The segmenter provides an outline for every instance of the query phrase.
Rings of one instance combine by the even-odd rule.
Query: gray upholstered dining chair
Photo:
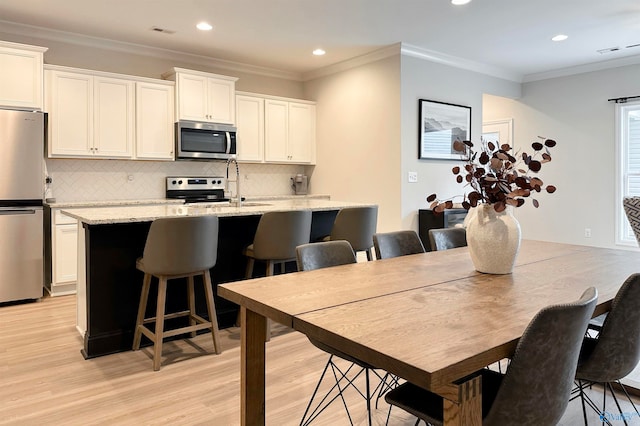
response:
[[[627,278],[618,291],[599,331],[597,338],[585,337],[579,359],[575,378],[578,383],[577,391],[582,403],[585,426],[587,424],[586,403],[603,417],[605,414],[607,390],[609,390],[618,408],[620,408],[612,383],[616,383],[625,394],[640,419],[640,413],[620,380],[631,372],[636,366],[640,360],[640,274],[636,273]],[[594,383],[601,383],[604,388],[603,404],[602,409],[583,391]]]
[[[376,231],[377,226],[378,206],[368,206],[366,207],[354,207],[342,208],[338,213],[335,219],[330,235],[324,241],[345,240],[349,242],[355,252],[365,251],[369,261],[372,260],[373,235]]]
[[[398,380],[387,375],[381,377],[373,366],[313,339],[309,338],[312,344],[330,355],[301,420],[301,425],[308,425],[316,418],[333,402],[340,398],[345,408],[349,421],[353,423],[343,392],[350,387],[354,389],[365,398],[369,424],[371,424],[371,403],[372,395],[380,394],[391,386],[387,380],[394,384]],[[341,265],[356,263],[356,257],[354,251],[348,241],[338,240],[333,241],[314,243],[302,245],[296,248],[298,271],[307,271]],[[329,372],[336,382],[314,406],[321,385]],[[364,392],[358,389],[354,381],[364,373],[365,379],[365,388]],[[371,393],[370,378],[371,371],[380,381]],[[348,367],[341,367],[335,363],[335,357],[351,362]]]
[[[216,264],[218,240],[218,216],[199,216],[197,217],[161,218],[153,221],[148,232],[142,258],[137,259],[136,268],[144,272],[144,276],[134,335],[133,350],[139,349],[143,334],[153,342],[153,369],[160,370],[163,338],[189,333],[195,338],[196,330],[210,329],[213,339],[215,354],[221,353],[211,279],[209,270]],[[165,308],[167,281],[187,277],[188,310],[165,315]],[[208,316],[208,320],[197,315],[195,307],[194,276],[202,276]],[[144,318],[153,275],[158,278],[157,304],[155,318]],[[164,320],[181,316],[188,316],[190,325],[168,331],[164,327]],[[149,323],[155,323],[153,331],[145,325]]]
[[[295,210],[293,211],[277,211],[264,213],[261,217],[256,230],[253,243],[244,249],[243,254],[248,257],[246,273],[246,278],[250,279],[253,275],[254,264],[256,260],[265,262],[267,266],[266,271],[267,276],[274,275],[274,267],[276,263],[280,264],[283,272],[285,263],[296,259],[296,247],[309,242],[311,227],[312,214],[310,210]]]
[[[374,234],[373,239],[376,256],[377,259],[384,259],[413,254],[424,253],[425,251],[424,247],[417,233],[412,230],[405,230],[386,233],[380,233]]]
[[[549,306],[541,310],[531,321],[517,344],[512,360],[505,374],[485,369],[479,372],[482,376],[482,407],[483,425],[554,425],[560,420],[568,404],[583,337],[596,304],[597,290],[590,286],[576,302]],[[408,382],[385,394],[385,398],[391,405],[399,407],[434,426],[443,424],[443,398]]]
[[[433,251],[445,250],[454,248],[467,246],[466,235],[466,229],[459,227],[451,227],[449,228],[430,229],[428,232],[431,249]]]

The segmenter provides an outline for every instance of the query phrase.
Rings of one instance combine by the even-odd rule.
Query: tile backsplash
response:
[[[52,180],[46,194],[46,198],[54,198],[58,202],[145,199],[154,199],[165,198],[165,176],[226,176],[226,163],[222,161],[202,162],[179,161],[173,162],[116,160],[96,160],[46,159],[46,173]],[[267,164],[250,164],[240,163],[240,187],[242,196],[293,195],[290,178],[297,173],[305,173],[305,166],[297,165]],[[230,171],[230,180],[235,180],[235,164]],[[235,191],[233,182],[230,187]]]

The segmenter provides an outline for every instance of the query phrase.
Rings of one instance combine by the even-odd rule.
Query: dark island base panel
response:
[[[126,223],[102,225],[85,225],[85,234],[87,273],[87,326],[82,353],[86,359],[123,351],[131,350],[135,323],[142,284],[143,274],[135,268],[136,259],[142,255],[149,228],[150,222]],[[217,296],[217,284],[245,279],[246,260],[241,251],[252,242],[260,216],[220,217],[217,265],[211,270],[219,328],[226,328],[234,325],[237,317],[238,305]],[[167,290],[166,313],[187,309],[186,279],[170,281]],[[330,233],[337,211],[314,211],[310,241],[316,241]],[[199,315],[208,318],[201,279],[195,278],[197,310]],[[152,285],[147,308],[147,317],[155,316],[157,286]],[[265,268],[262,262],[256,262],[254,277],[265,275]],[[187,318],[181,318],[166,322],[166,326],[173,328]],[[286,265],[286,272],[296,271],[296,266],[293,261]],[[143,344],[150,344],[147,339],[143,336]]]

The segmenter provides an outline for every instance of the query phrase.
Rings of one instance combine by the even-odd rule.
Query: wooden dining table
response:
[[[513,273],[504,275],[481,274],[475,271],[466,247],[353,264],[224,284],[218,287],[218,294],[240,305],[242,322],[241,355],[241,425],[263,425],[265,421],[265,384],[266,318],[272,319],[312,338],[442,396],[445,425],[482,425],[481,377],[474,373],[485,366],[511,356],[520,337],[535,314],[545,306],[577,300],[586,288],[593,286],[598,289],[598,302],[593,316],[606,312],[619,287],[630,274],[640,271],[640,252],[527,240],[523,240]]]

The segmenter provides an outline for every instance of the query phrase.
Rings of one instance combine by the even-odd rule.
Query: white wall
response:
[[[553,162],[544,164],[539,176],[547,183],[555,185],[558,189],[554,195],[543,194],[538,197],[541,205],[537,210],[530,204],[517,209],[515,213],[522,226],[523,238],[615,248],[615,139],[614,104],[606,99],[640,94],[640,65],[629,66],[523,84],[523,95],[520,99],[512,100],[491,96],[484,96],[484,120],[514,118],[514,143],[517,147],[528,148],[537,135],[553,138],[559,143],[552,151]],[[584,228],[591,228],[592,238],[584,238]]]
[[[400,229],[401,188],[397,173],[400,168],[400,55],[393,56],[307,82],[305,89],[308,98],[317,100],[317,162],[310,181],[311,192],[331,194],[333,199],[375,203],[379,204],[378,231],[382,232]]]
[[[472,107],[471,130],[471,140],[475,142],[480,140],[483,109],[482,100],[483,93],[493,93],[501,96],[520,97],[520,84],[457,68],[403,55],[402,60],[402,91],[401,106],[402,140],[401,169],[395,175],[402,193],[401,228],[418,230],[417,210],[428,208],[426,197],[434,192],[444,199],[463,194],[465,189],[462,185],[457,184],[451,171],[454,166],[463,164],[459,161],[418,159],[418,147],[419,99],[424,99],[468,106]],[[407,175],[410,170],[418,173],[418,183],[408,183]]]

